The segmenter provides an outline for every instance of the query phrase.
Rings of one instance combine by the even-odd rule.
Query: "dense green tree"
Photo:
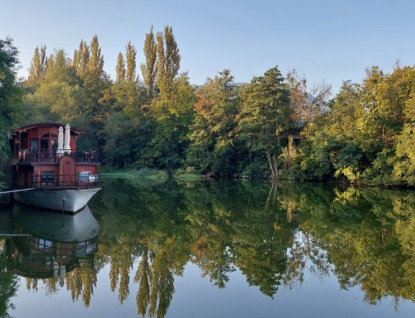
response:
[[[183,166],[185,158],[185,151],[188,147],[189,141],[188,135],[190,126],[193,120],[193,107],[195,100],[194,89],[190,84],[187,74],[183,74],[175,79],[170,89],[171,94],[169,99],[153,100],[151,107],[151,115],[156,123],[155,132],[154,136],[151,142],[151,148],[147,149],[151,151],[145,156],[152,159],[154,166],[165,169],[176,169]]]
[[[394,164],[394,174],[396,179],[400,182],[406,182],[411,186],[415,186],[415,142],[414,138],[415,128],[415,91],[411,93],[411,97],[406,101],[404,113],[405,115],[405,119],[403,129],[401,133],[397,138],[396,161]]]
[[[250,160],[251,164],[257,157],[268,161],[270,171],[273,178],[278,178],[278,168],[277,157],[281,151],[281,139],[291,127],[290,115],[289,92],[278,67],[274,67],[265,72],[263,76],[253,78],[250,84],[246,85],[242,90],[242,106],[238,123],[237,131],[238,137],[246,146],[249,151]]]
[[[20,122],[19,121],[24,113],[21,108],[23,91],[22,90],[16,79],[16,74],[18,63],[18,49],[13,45],[13,41],[10,37],[3,40],[0,39],[0,135],[5,137],[12,127]],[[6,138],[2,137],[0,143],[0,156],[4,156],[10,153]]]
[[[64,121],[72,123],[77,119],[82,118],[84,109],[84,98],[81,79],[77,76],[75,67],[72,67],[63,50],[59,50],[53,55],[49,59],[46,77],[40,84],[38,88],[33,95],[27,98],[27,105],[33,105],[35,117],[32,111],[30,121],[37,120],[47,121],[54,120]]]
[[[191,133],[190,137],[191,141],[187,156],[188,165],[193,166],[205,173],[212,174],[218,176],[232,176],[236,171],[237,166],[236,162],[233,135],[233,131],[235,127],[235,118],[237,115],[239,102],[240,100],[238,91],[233,82],[233,78],[229,70],[225,70],[213,79],[208,78],[206,83],[197,90],[198,101],[195,105],[195,118],[191,128]]]
[[[365,111],[360,99],[361,94],[359,85],[351,83],[350,81],[345,81],[342,85],[332,106],[331,111],[328,115],[328,120],[327,125],[331,125],[327,129],[328,133],[334,135],[343,136],[347,139],[357,141],[357,135],[358,129],[357,124],[357,120],[363,116]]]
[[[136,112],[129,114],[122,112],[116,112],[108,116],[104,129],[101,133],[102,138],[106,140],[106,143],[104,147],[105,155],[107,164],[117,166],[121,168],[125,166],[134,167],[143,165],[147,167],[150,163],[145,161],[146,159],[146,151],[153,135],[152,126],[141,115]]]

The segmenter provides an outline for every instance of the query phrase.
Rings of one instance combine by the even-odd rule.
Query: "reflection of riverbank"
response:
[[[0,254],[4,254],[3,253],[5,250],[5,244],[6,240],[5,239],[1,239],[3,240],[0,240]]]
[[[195,317],[223,316],[236,317],[272,316],[277,312],[283,316],[322,316],[321,303],[327,302],[323,309],[332,317],[342,311],[348,316],[366,317],[393,316],[399,304],[399,316],[412,317],[414,312],[415,260],[415,199],[411,191],[399,191],[359,188],[346,188],[323,184],[283,183],[276,187],[264,182],[211,181],[196,184],[192,187],[178,185],[172,182],[156,187],[135,186],[123,179],[106,179],[104,188],[91,203],[100,226],[99,245],[70,246],[72,255],[64,254],[69,264],[64,264],[58,256],[57,245],[74,244],[70,239],[66,242],[56,240],[61,234],[61,214],[54,214],[58,222],[51,226],[60,231],[42,237],[33,231],[28,235],[38,240],[44,238],[44,245],[51,241],[49,259],[44,258],[49,271],[44,276],[21,273],[27,279],[18,278],[21,285],[13,302],[17,302],[18,317],[54,316],[59,309],[70,314],[76,306],[80,311],[72,314],[82,317],[90,315],[97,316],[104,312],[109,316],[174,317],[178,316]],[[25,229],[44,219],[31,215],[20,222],[16,217],[17,213],[10,213],[13,233],[26,233]],[[28,258],[36,249],[18,245],[20,241],[30,241],[27,237],[6,239],[14,249],[12,253]],[[61,287],[60,267],[53,271],[54,261],[65,269],[65,287]],[[37,309],[26,310],[27,303],[37,302]],[[82,301],[87,311],[71,302]],[[2,254],[3,259],[6,266],[6,255]],[[61,300],[68,295],[67,302]]]
[[[7,265],[8,271],[21,276],[32,278],[48,278],[59,277],[59,284],[63,287],[66,273],[78,267],[93,267],[94,254],[97,249],[96,239],[100,228],[98,223],[87,206],[76,214],[72,215],[51,212],[23,205],[15,204],[13,208],[12,221],[12,237],[8,242],[7,254],[8,258]]]
[[[2,235],[11,233],[10,232],[10,222],[11,214],[8,212],[0,212],[0,238],[2,238]]]

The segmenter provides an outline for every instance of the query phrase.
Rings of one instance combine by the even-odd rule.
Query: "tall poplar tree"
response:
[[[76,70],[79,77],[83,80],[84,80],[87,74],[90,56],[90,52],[89,47],[86,41],[81,40],[79,47],[79,49],[74,51],[73,64]]]
[[[103,69],[104,63],[104,59],[101,53],[101,47],[100,47],[97,35],[94,35],[89,47],[90,56],[89,56],[87,73],[84,82],[86,102],[87,114],[87,118],[92,118],[94,122],[102,120],[97,119],[103,117],[103,112],[102,106],[100,101],[104,94],[105,89],[108,88],[106,83],[107,77]]]
[[[46,46],[44,45],[39,48],[38,46],[35,48],[34,55],[31,62],[31,66],[29,70],[29,73],[28,82],[34,84],[45,78],[47,69],[47,65],[48,59],[46,55]]]
[[[118,83],[124,81],[126,77],[125,63],[124,58],[121,52],[118,55],[116,70],[116,82]]]
[[[86,130],[90,132],[88,137],[91,143],[99,143],[94,145],[90,144],[89,147],[97,147],[101,152],[104,141],[98,137],[99,133],[104,129],[104,121],[109,110],[109,105],[106,101],[109,99],[110,93],[111,82],[108,76],[103,69],[104,65],[104,58],[102,54],[97,35],[94,35],[89,46],[89,57],[87,73],[84,79],[85,105],[84,121],[83,125],[91,126]]]
[[[153,27],[151,27],[150,32],[146,34],[146,37],[143,50],[146,62],[141,64],[140,65],[141,70],[144,82],[146,86],[148,98],[152,99],[154,91],[155,78],[156,72],[155,64],[157,55],[156,45],[153,32]]]
[[[136,54],[137,52],[135,47],[131,44],[130,40],[126,46],[126,62],[127,66],[126,75],[126,80],[133,82],[137,80],[136,71]]]
[[[164,34],[160,32],[156,35],[157,43],[157,58],[156,67],[157,71],[156,76],[156,83],[159,89],[162,99],[169,99],[172,90],[173,80],[177,76],[180,66],[180,61],[181,59],[175,38],[173,34],[172,27],[166,26],[164,29]]]
[[[104,63],[104,58],[101,54],[101,48],[99,44],[98,37],[97,35],[94,35],[92,40],[90,44],[90,56],[88,66],[88,70],[91,74],[91,72],[96,72],[101,76],[104,71],[103,69]]]

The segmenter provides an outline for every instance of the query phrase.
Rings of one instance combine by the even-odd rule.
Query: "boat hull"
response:
[[[95,218],[87,205],[77,213],[73,215],[72,214],[52,213],[43,209],[15,203],[13,206],[13,223],[15,228],[18,227],[21,233],[25,234],[29,234],[33,236],[55,242],[68,242],[66,243],[82,242],[94,239],[98,235],[100,228],[98,221]]]
[[[82,188],[60,189],[35,189],[31,191],[13,193],[15,201],[25,204],[37,207],[53,210],[69,212],[76,212],[82,209],[92,197],[95,194],[102,188],[99,187],[93,187],[89,188]]]

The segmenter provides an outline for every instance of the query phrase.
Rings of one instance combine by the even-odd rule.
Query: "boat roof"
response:
[[[49,122],[45,122],[43,123],[38,123],[27,125],[20,127],[12,129],[12,132],[15,133],[21,133],[26,132],[33,129],[43,127],[57,127],[57,128],[61,127],[65,127],[65,124]],[[83,130],[78,129],[74,127],[71,127],[70,129],[73,133],[78,135],[83,134],[85,134],[85,131]]]

